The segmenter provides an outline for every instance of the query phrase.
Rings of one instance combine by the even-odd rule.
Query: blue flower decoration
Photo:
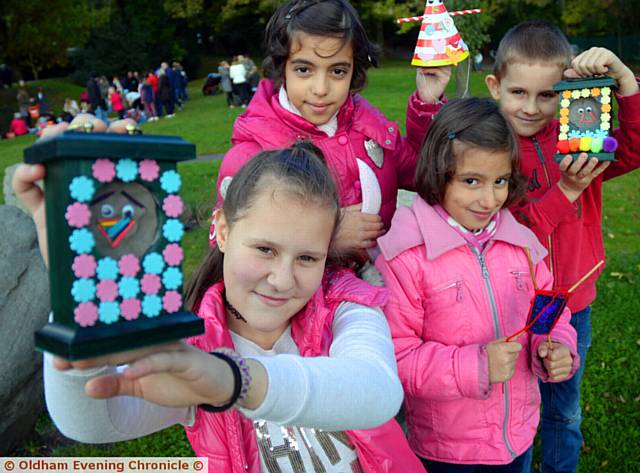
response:
[[[138,172],[138,167],[136,162],[130,159],[122,159],[117,162],[116,168],[116,173],[118,178],[125,182],[130,182],[136,179]]]
[[[162,256],[158,253],[149,253],[144,257],[143,262],[144,273],[161,274],[164,268],[165,263]]]
[[[101,302],[99,306],[98,312],[99,316],[99,320],[104,323],[109,324],[113,323],[117,321],[120,315],[119,303],[115,302]]]
[[[70,248],[75,252],[79,254],[90,253],[95,245],[95,240],[92,234],[87,228],[75,229],[69,239]]]
[[[71,293],[75,301],[79,303],[89,302],[95,298],[96,291],[96,287],[93,279],[82,278],[74,281],[72,288]]]
[[[95,192],[95,185],[93,180],[85,176],[78,176],[73,179],[69,187],[70,193],[72,198],[80,202],[87,202],[91,200]]]
[[[163,234],[166,239],[171,242],[179,242],[184,234],[184,228],[182,223],[177,219],[168,219],[163,226]]]
[[[180,188],[181,184],[181,180],[180,175],[175,171],[171,170],[163,173],[160,179],[161,186],[164,191],[170,194],[178,192]]]
[[[166,288],[170,290],[174,290],[178,288],[182,283],[182,273],[179,268],[174,267],[170,267],[163,273],[162,280],[163,284]]]
[[[118,284],[119,290],[119,294],[125,299],[135,298],[138,294],[140,290],[140,286],[139,282],[136,278],[130,277],[123,277]]]
[[[155,317],[159,315],[161,311],[162,307],[162,302],[160,297],[156,295],[147,295],[143,298],[142,305],[142,310],[143,314],[149,317]]]
[[[594,138],[598,138],[603,139],[607,137],[608,135],[607,131],[599,129],[594,132]]]
[[[580,131],[576,130],[572,130],[568,135],[569,139],[577,138],[581,138],[582,137],[582,133]]]
[[[97,276],[99,280],[116,280],[118,275],[118,265],[114,258],[106,257],[99,260],[97,266]]]

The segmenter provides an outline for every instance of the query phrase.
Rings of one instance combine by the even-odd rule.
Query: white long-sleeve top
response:
[[[272,348],[259,356],[250,342],[238,343],[238,336],[234,334],[234,341],[240,354],[257,360],[265,367],[268,377],[267,396],[256,410],[240,409],[244,415],[254,420],[261,419],[284,425],[293,425],[335,431],[374,428],[397,414],[403,398],[403,391],[398,378],[393,346],[385,317],[379,309],[346,302],[337,309],[333,323],[333,339],[329,355],[324,357],[300,357],[288,328]],[[191,425],[195,417],[195,407],[169,408],[130,396],[119,396],[108,399],[95,399],[87,397],[84,392],[84,383],[96,376],[116,372],[114,367],[59,371],[53,367],[50,355],[45,355],[44,374],[46,403],[51,417],[61,432],[68,437],[86,443],[104,443],[128,440],[146,435],[176,424]]]

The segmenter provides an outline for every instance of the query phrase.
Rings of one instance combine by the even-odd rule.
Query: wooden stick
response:
[[[571,293],[591,276],[600,266],[604,264],[604,260],[601,260],[587,273],[579,280],[567,291]]]
[[[479,8],[475,9],[465,10],[449,12],[449,16],[457,16],[471,14],[480,13],[483,11]],[[396,20],[398,24],[404,23],[421,21],[425,18],[424,15],[417,16],[402,18]]]
[[[537,282],[535,276],[535,270],[532,259],[531,255],[530,250],[528,247],[524,247],[524,250],[526,254],[530,273],[530,277],[531,277],[534,289],[536,292],[538,289]]]

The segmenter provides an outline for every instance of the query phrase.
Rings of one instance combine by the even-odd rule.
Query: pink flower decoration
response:
[[[158,178],[159,174],[159,167],[155,160],[142,160],[139,165],[139,170],[141,178],[146,181],[152,181]]]
[[[99,159],[95,161],[92,167],[93,177],[99,181],[104,183],[111,182],[115,176],[116,172],[114,163],[107,159]]]
[[[73,262],[72,267],[74,274],[77,278],[90,278],[94,276],[96,269],[96,263],[95,259],[92,255],[86,254],[82,254],[75,257]]]
[[[80,326],[85,327],[94,325],[98,318],[98,310],[95,304],[90,302],[80,303],[75,309],[73,314],[75,315],[74,319]]]
[[[164,249],[163,254],[164,259],[169,266],[176,266],[180,265],[182,261],[184,256],[182,248],[178,244],[170,244]]]
[[[120,310],[123,317],[127,320],[132,320],[137,319],[140,313],[141,309],[141,304],[138,299],[132,298],[134,299],[125,299],[120,305]]]
[[[115,300],[118,294],[118,286],[116,281],[110,280],[103,280],[97,284],[97,296],[100,301],[105,302],[110,302]]]
[[[119,261],[119,270],[122,275],[132,277],[136,275],[140,269],[139,259],[133,254],[129,254],[123,256]]]
[[[183,201],[179,196],[175,195],[169,195],[164,199],[163,204],[163,211],[170,217],[178,217],[183,211]]]
[[[77,202],[69,206],[68,205],[65,215],[65,217],[68,223],[71,227],[80,228],[86,226],[90,222],[91,213],[89,207],[85,204]]]
[[[149,273],[144,275],[141,280],[141,287],[142,291],[146,294],[151,295],[157,294],[160,289],[161,285],[161,280],[159,275]]]
[[[172,313],[177,312],[181,308],[182,302],[181,295],[175,291],[167,291],[162,299],[164,308],[167,312]]]

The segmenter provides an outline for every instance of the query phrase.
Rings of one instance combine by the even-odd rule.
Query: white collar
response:
[[[287,93],[284,86],[280,86],[279,95],[278,97],[280,105],[286,110],[294,114],[302,117],[302,115],[298,109],[289,101]],[[329,121],[321,125],[317,125],[316,128],[321,131],[327,134],[327,136],[332,137],[336,134],[338,126],[338,122],[337,117],[338,112],[336,112],[330,119]]]

